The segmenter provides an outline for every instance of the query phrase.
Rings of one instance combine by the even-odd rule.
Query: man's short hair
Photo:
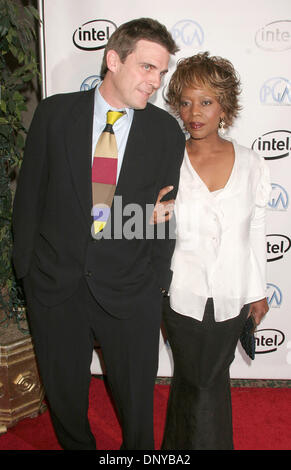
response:
[[[108,69],[106,57],[109,50],[113,50],[116,51],[121,61],[124,62],[129,54],[131,54],[134,50],[138,41],[142,39],[157,43],[166,48],[167,51],[171,54],[175,54],[179,49],[176,44],[167,28],[156,20],[149,18],[142,18],[138,19],[135,19],[121,25],[111,36],[105,48],[101,69],[101,75],[103,79]]]

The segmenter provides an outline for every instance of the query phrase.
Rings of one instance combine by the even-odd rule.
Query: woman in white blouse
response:
[[[237,343],[248,315],[253,315],[258,325],[268,310],[265,294],[266,280],[265,209],[270,191],[269,172],[265,161],[252,151],[231,140],[222,138],[220,130],[230,126],[239,111],[238,97],[240,92],[240,83],[232,64],[226,60],[203,53],[180,61],[170,81],[168,93],[169,104],[181,119],[189,136],[182,166],[178,193],[175,204],[175,211],[177,223],[177,240],[172,262],[173,277],[164,313],[165,330],[172,350],[174,362],[174,373],[171,387],[163,445],[162,449],[233,449],[233,441],[229,367],[233,360]]]

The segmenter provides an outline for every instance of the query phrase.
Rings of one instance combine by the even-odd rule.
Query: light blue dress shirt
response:
[[[93,124],[92,151],[92,165],[93,163],[94,153],[97,142],[106,125],[106,115],[108,110],[122,111],[109,105],[104,99],[100,93],[99,88],[102,82],[95,89],[94,107]],[[126,112],[122,117],[117,120],[113,127],[117,143],[118,153],[117,182],[118,181],[128,137],[132,122],[134,113],[134,110],[130,108],[121,109]]]

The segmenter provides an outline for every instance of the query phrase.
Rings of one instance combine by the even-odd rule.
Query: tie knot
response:
[[[124,111],[118,112],[120,111],[108,111],[107,114],[107,124],[113,125],[120,117],[124,115]]]

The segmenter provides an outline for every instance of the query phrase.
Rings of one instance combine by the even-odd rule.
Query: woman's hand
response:
[[[161,189],[158,196],[154,209],[153,213],[149,222],[151,225],[165,222],[171,219],[173,213],[175,200],[174,199],[161,202],[161,199],[173,189],[173,186],[168,186]]]
[[[262,319],[268,311],[269,309],[268,303],[266,298],[257,301],[250,304],[250,309],[249,314],[252,314],[254,318],[257,325],[259,325]]]

